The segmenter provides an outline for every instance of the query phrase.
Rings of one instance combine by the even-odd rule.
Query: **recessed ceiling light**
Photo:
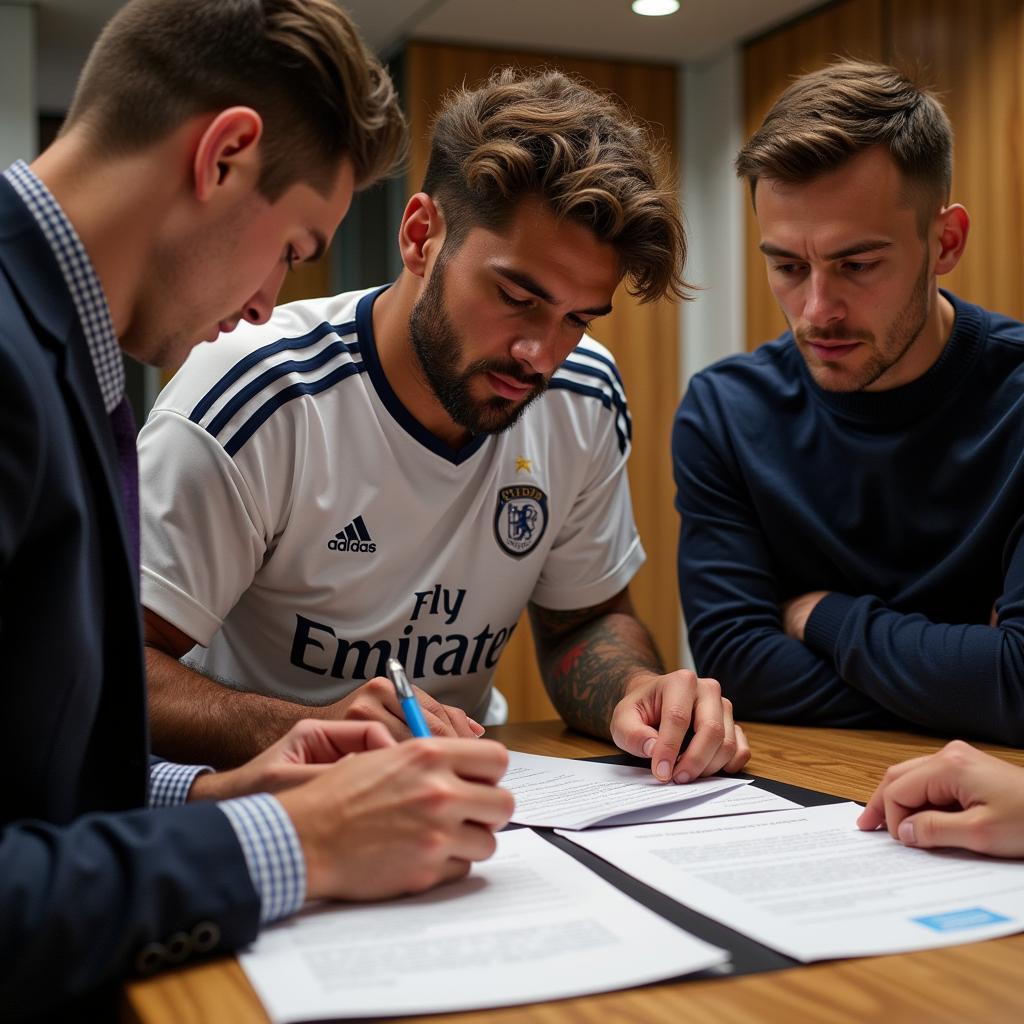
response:
[[[678,0],[632,0],[632,9],[635,14],[655,17],[669,15],[678,11],[680,5]]]

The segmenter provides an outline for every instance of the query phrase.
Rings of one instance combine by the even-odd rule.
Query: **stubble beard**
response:
[[[907,302],[887,328],[883,345],[875,348],[867,362],[845,381],[835,379],[835,374],[823,365],[812,366],[805,355],[808,369],[817,384],[825,390],[845,393],[865,390],[875,383],[905,357],[927,324],[929,309],[929,262],[926,256]],[[825,339],[874,342],[875,336],[868,332],[840,331],[816,331],[798,330],[794,332],[802,352],[809,341]]]

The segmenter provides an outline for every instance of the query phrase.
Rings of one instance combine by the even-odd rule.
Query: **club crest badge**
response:
[[[509,555],[516,558],[523,557],[536,547],[543,536],[548,522],[548,506],[546,493],[534,485],[511,485],[499,489],[494,521],[495,536],[501,548]]]

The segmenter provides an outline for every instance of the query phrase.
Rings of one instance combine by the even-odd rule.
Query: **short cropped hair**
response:
[[[445,249],[458,246],[474,225],[500,231],[507,226],[520,202],[531,195],[541,198],[557,218],[566,218],[590,228],[599,240],[615,247],[629,291],[645,303],[669,294],[685,299],[689,288],[682,275],[687,247],[676,187],[661,148],[654,143],[651,132],[613,100],[580,81],[553,70],[530,74],[507,68],[496,73],[482,86],[473,90],[463,87],[448,94],[434,123],[423,190],[436,201],[446,221]]]
[[[166,137],[190,118],[238,105],[253,108],[263,121],[259,191],[272,202],[296,181],[311,184],[323,195],[329,192],[343,157],[351,160],[359,188],[389,173],[405,152],[405,124],[390,76],[362,42],[350,18],[330,0],[131,0],[112,18],[97,41],[84,68],[62,132],[81,124],[98,152],[111,155],[135,152]]]
[[[764,178],[800,184],[835,170],[860,153],[875,146],[884,146],[902,173],[913,199],[917,199],[924,224],[939,205],[948,202],[952,176],[953,133],[948,118],[936,97],[890,66],[845,59],[798,78],[784,91],[739,154],[735,164],[738,176],[747,179],[755,205],[757,180]]]

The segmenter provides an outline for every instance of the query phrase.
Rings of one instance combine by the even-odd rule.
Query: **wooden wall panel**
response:
[[[679,642],[679,619],[675,561],[677,530],[668,442],[672,418],[678,400],[679,338],[677,308],[668,302],[642,307],[620,288],[614,299],[615,313],[601,321],[594,335],[614,352],[626,385],[634,424],[634,447],[629,469],[636,517],[649,560],[630,587],[639,613],[651,629],[665,658],[674,662]],[[638,114],[659,129],[671,151],[675,151],[676,101],[676,73],[675,68],[508,51],[496,51],[427,43],[411,43],[406,51],[405,84],[412,139],[408,180],[410,195],[421,186],[428,150],[430,121],[444,92],[465,83],[472,85],[486,78],[494,68],[511,65],[527,68],[554,67],[583,76],[600,88],[614,93]],[[529,628],[525,615],[512,642],[503,652],[496,683],[509,700],[511,721],[550,717],[554,714],[536,669]]]
[[[328,256],[314,263],[298,263],[286,275],[276,304],[281,305],[301,299],[318,298],[332,293],[330,269],[331,262]]]
[[[952,200],[964,204],[971,217],[971,229],[964,257],[954,272],[942,279],[942,284],[970,301],[1024,320],[1024,20],[1024,0],[980,0],[971,4],[955,0],[887,0],[888,59],[906,70],[915,71],[919,80],[937,90],[953,125],[955,136]]]
[[[793,78],[821,67],[843,55],[878,61],[884,58],[884,31],[883,0],[844,0],[750,43],[744,50],[744,140],[758,128],[768,110]],[[759,232],[749,201],[745,215],[745,245],[747,344],[750,349],[777,336],[786,329],[786,324],[767,283],[764,259],[758,250]]]

